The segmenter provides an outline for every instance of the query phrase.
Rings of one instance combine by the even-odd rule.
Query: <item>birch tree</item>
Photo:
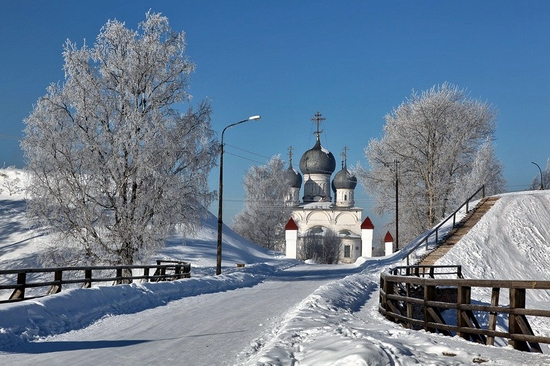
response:
[[[278,156],[274,156],[265,166],[252,166],[244,177],[245,203],[243,210],[234,217],[233,230],[250,241],[268,249],[280,251],[284,250],[285,244],[285,234],[284,227],[291,216],[291,210],[285,203],[285,198],[288,194],[289,188],[286,177],[286,170],[283,162]]]
[[[473,194],[467,190],[473,189],[469,183],[483,184],[490,180],[498,182],[490,187],[488,194],[498,193],[502,188],[501,166],[493,155],[484,160],[478,155],[483,148],[490,149],[491,139],[494,133],[496,112],[488,103],[469,98],[466,91],[450,84],[445,83],[420,93],[415,92],[405,101],[385,117],[384,136],[379,139],[372,139],[364,151],[370,168],[360,174],[361,182],[367,190],[376,200],[375,208],[380,214],[395,213],[395,181],[398,181],[399,226],[400,241],[405,242],[413,238],[426,229],[432,227],[447,213],[454,208],[461,193]]]
[[[188,78],[195,66],[185,56],[185,33],[172,31],[167,18],[158,14],[148,13],[136,31],[126,28],[123,22],[110,20],[103,26],[93,46],[85,44],[79,48],[71,40],[65,43],[63,52],[65,77],[64,82],[50,85],[45,96],[41,97],[26,121],[25,135],[22,145],[31,175],[29,210],[30,215],[57,235],[53,252],[61,262],[75,264],[129,264],[146,259],[156,250],[163,246],[165,237],[178,226],[185,232],[194,229],[204,208],[213,198],[207,187],[207,175],[215,163],[218,148],[210,125],[211,107],[206,101],[195,107],[189,105]]]

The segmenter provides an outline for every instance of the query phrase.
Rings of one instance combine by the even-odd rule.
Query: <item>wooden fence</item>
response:
[[[60,292],[65,285],[81,284],[80,288],[90,288],[93,283],[103,283],[110,282],[114,285],[135,282],[133,281],[150,282],[169,281],[190,277],[191,265],[187,262],[158,260],[156,265],[96,266],[66,267],[0,270],[0,290],[12,292],[8,299],[0,299],[0,303],[19,301],[40,297]],[[32,290],[33,294],[27,294]]]
[[[524,351],[541,352],[540,343],[550,344],[550,337],[535,335],[526,316],[550,318],[550,310],[526,308],[526,291],[550,290],[550,281],[500,280],[463,279],[461,266],[407,266],[395,268],[380,275],[380,296],[379,311],[388,319],[412,329],[422,329],[447,335],[457,335],[468,340],[494,346],[495,337],[506,339],[513,348]],[[491,303],[472,303],[472,288],[490,291]],[[508,304],[500,304],[501,293],[503,298],[508,298]],[[507,324],[507,331],[497,329],[497,321],[500,317],[499,328],[505,329]],[[486,324],[481,324],[480,319],[484,319]],[[501,324],[507,318],[507,323]]]

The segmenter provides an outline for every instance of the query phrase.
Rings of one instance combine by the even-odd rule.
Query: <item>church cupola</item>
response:
[[[348,171],[347,166],[347,147],[344,147],[344,150],[342,154],[343,161],[342,162],[342,168],[335,176],[332,182],[332,186],[336,197],[335,202],[337,206],[344,207],[350,207],[354,205],[354,190],[357,184],[357,179],[352,173]]]
[[[322,147],[320,141],[319,136],[317,136],[316,144],[313,148],[305,152],[302,157],[300,161],[300,169],[303,174],[328,174],[329,176],[334,172],[336,163],[333,154],[327,150]]]
[[[325,119],[318,111],[312,119],[317,125],[316,133],[316,142],[314,147],[304,153],[300,160],[300,169],[304,177],[305,182],[304,187],[304,195],[303,199],[304,203],[321,201],[331,202],[330,178],[335,169],[336,163],[335,159],[332,153],[326,149],[322,147],[320,140],[320,123]]]
[[[285,173],[285,178],[287,183],[289,187],[289,192],[287,197],[285,201],[287,205],[292,206],[299,204],[299,193],[302,183],[302,175],[292,167],[292,145],[289,148],[289,166]]]

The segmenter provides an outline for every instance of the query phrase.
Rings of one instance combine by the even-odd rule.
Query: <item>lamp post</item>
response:
[[[539,170],[540,176],[540,190],[543,190],[544,189],[543,180],[543,176],[542,171],[540,167],[537,163],[533,162],[531,163],[535,165],[536,165]]]
[[[222,250],[222,241],[223,219],[222,215],[223,203],[223,164],[224,142],[224,134],[227,129],[234,126],[253,120],[258,120],[262,117],[260,115],[256,115],[250,117],[247,119],[236,122],[229,125],[224,128],[221,135],[220,154],[220,166],[219,189],[218,216],[217,243],[217,254],[216,275],[221,275]]]

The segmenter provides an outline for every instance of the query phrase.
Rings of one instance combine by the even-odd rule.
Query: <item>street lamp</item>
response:
[[[543,176],[542,171],[540,167],[537,163],[533,162],[531,163],[535,165],[538,167],[540,174],[540,190],[543,190],[544,189],[543,180]]]
[[[223,192],[223,164],[224,142],[224,134],[227,129],[234,126],[253,120],[258,120],[262,117],[259,115],[254,115],[247,119],[236,122],[229,125],[224,128],[221,135],[220,154],[220,169],[219,186],[218,219],[217,246],[217,256],[216,275],[221,275],[222,248],[222,240],[223,220],[222,216]]]

